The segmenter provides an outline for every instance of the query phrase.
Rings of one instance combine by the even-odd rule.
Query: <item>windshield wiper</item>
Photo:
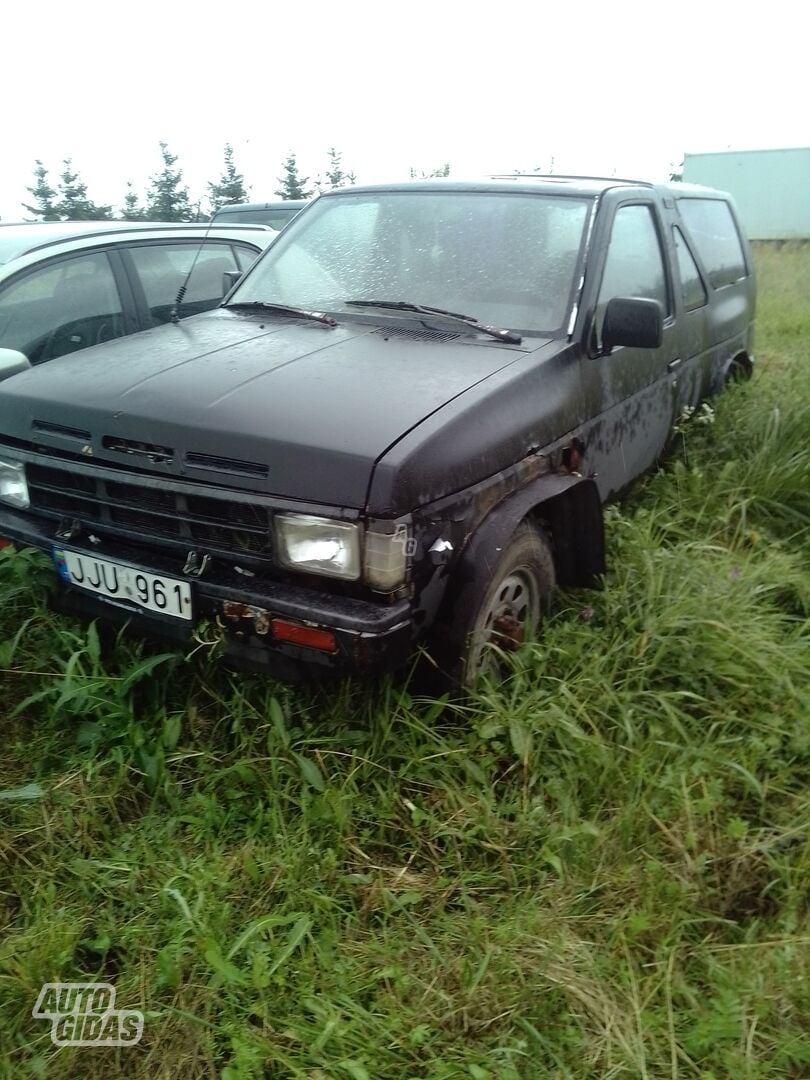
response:
[[[350,299],[345,302],[349,306],[375,307],[414,312],[429,315],[434,315],[460,322],[505,343],[516,344],[522,344],[522,337],[513,331],[483,324],[473,317],[439,308],[405,301],[369,300],[358,300]]]
[[[285,315],[293,317],[304,318],[322,323],[331,327],[338,326],[337,321],[331,316],[323,312],[302,309],[292,306],[261,301],[238,301],[221,306],[230,309],[246,309],[263,310],[272,314]]]

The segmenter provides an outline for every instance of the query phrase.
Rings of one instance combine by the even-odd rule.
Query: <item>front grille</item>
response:
[[[174,513],[176,509],[176,496],[170,491],[143,487],[136,485],[111,481],[106,481],[106,494],[110,500],[127,505],[135,505],[142,508]]]
[[[153,487],[135,482],[104,479],[76,473],[65,469],[31,463],[26,467],[31,507],[51,517],[76,519],[99,532],[121,530],[145,540],[165,541],[234,555],[242,553],[259,558],[270,558],[270,510],[264,505],[236,501],[209,494],[199,495],[176,492],[166,487]]]

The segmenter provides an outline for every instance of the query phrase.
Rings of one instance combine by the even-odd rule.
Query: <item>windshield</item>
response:
[[[374,300],[405,301],[465,313],[485,323],[531,332],[554,332],[563,326],[573,297],[575,271],[581,250],[590,199],[502,192],[438,191],[423,190],[405,192],[357,192],[325,197],[315,202],[279,238],[230,299],[230,303],[260,301],[351,316],[364,309],[347,306],[347,301]],[[377,309],[374,317],[384,317],[386,313]]]

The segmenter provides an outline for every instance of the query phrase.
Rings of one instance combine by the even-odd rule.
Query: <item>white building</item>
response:
[[[716,152],[684,155],[683,182],[702,184],[728,192],[733,196],[743,225],[750,239],[810,239],[810,147],[788,149]]]

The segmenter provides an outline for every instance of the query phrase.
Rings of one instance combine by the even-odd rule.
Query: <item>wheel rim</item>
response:
[[[482,607],[472,632],[467,670],[467,681],[472,684],[483,674],[498,676],[503,673],[503,659],[499,651],[512,651],[522,643],[526,628],[530,631],[536,627],[540,617],[540,591],[534,575],[527,568],[519,568],[506,575],[490,593],[487,602]]]

